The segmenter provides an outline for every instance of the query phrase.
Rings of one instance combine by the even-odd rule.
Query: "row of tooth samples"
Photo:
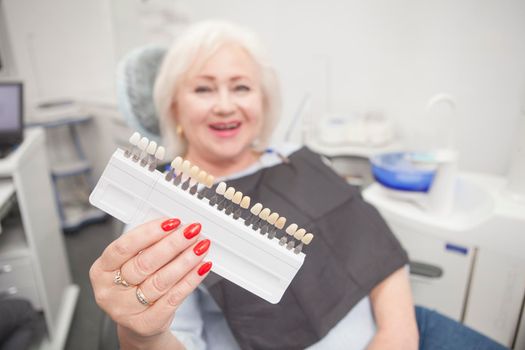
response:
[[[245,225],[259,231],[261,235],[267,235],[268,240],[274,238],[278,232],[283,231],[286,223],[286,218],[281,216],[275,212],[272,213],[269,208],[264,208],[261,203],[256,203],[249,211],[248,216],[245,220]],[[232,187],[228,187],[223,181],[217,185],[215,192],[209,199],[209,204],[228,215],[232,214],[235,219],[239,218],[243,209],[248,209],[250,204],[250,197],[244,196],[241,191],[237,191]],[[293,249],[295,254],[299,254],[302,250],[304,246],[310,244],[314,236],[312,233],[308,233],[303,229],[298,229],[297,224],[291,224],[282,235],[279,243],[284,246],[289,250]]]
[[[151,171],[155,170],[159,162],[162,162],[165,156],[165,151],[164,147],[160,146],[157,147],[157,143],[154,141],[150,141],[145,137],[141,137],[140,133],[136,132],[130,137],[129,142],[131,146],[124,153],[125,157],[131,158],[134,162],[139,162],[140,165],[144,167],[148,167],[148,170]]]
[[[204,187],[197,195],[198,199],[203,199],[205,189],[211,189],[215,180],[214,176],[201,169],[197,166],[192,164],[187,160],[183,160],[182,157],[177,157],[171,162],[169,171],[165,175],[166,181],[173,181],[173,184],[188,192],[194,196],[197,192],[199,184],[205,185]]]
[[[286,228],[285,233],[281,238],[279,242],[280,245],[286,245],[286,248],[290,250],[293,249],[296,254],[300,253],[305,245],[309,245],[314,237],[313,233],[306,233],[306,230],[302,228],[299,228],[297,224],[293,223]],[[294,238],[297,242],[297,244],[294,243]]]
[[[218,210],[223,211],[227,215],[231,215],[235,219],[239,219],[243,211],[250,207],[250,196],[244,196],[242,192],[238,191],[221,181],[213,192],[214,177],[203,170],[180,157],[176,157],[171,163],[171,168],[165,175],[165,179],[170,182],[193,195],[197,194],[198,199],[208,198],[211,206],[217,206]],[[283,233],[278,243],[297,254],[301,252],[304,246],[310,244],[314,236],[295,224],[291,224],[284,230],[287,219],[265,207],[260,203],[256,203],[251,208],[245,221],[245,225],[259,231],[261,235],[267,235],[268,240],[274,238],[278,232]],[[151,171],[155,170],[159,162],[162,162],[165,156],[165,148],[157,145],[155,141],[150,141],[136,132],[129,139],[130,146],[123,155]],[[199,184],[205,185],[203,189],[197,193]]]

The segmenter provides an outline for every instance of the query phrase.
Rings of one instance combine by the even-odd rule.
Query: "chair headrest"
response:
[[[129,126],[142,134],[152,140],[160,141],[160,135],[159,120],[153,99],[153,90],[156,77],[158,70],[167,51],[165,47],[154,45],[148,45],[134,50],[125,56],[118,65],[117,74],[117,83],[118,105]]]

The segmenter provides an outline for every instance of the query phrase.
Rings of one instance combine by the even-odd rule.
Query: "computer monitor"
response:
[[[22,142],[23,136],[23,84],[20,82],[4,82],[0,81],[0,148],[8,148]]]

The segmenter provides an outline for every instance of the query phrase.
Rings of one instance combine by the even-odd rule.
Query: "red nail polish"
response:
[[[212,262],[207,262],[202,265],[201,266],[198,270],[198,273],[201,277],[202,276],[207,273],[211,269],[212,265]]]
[[[208,239],[207,239],[200,241],[193,249],[194,253],[198,256],[202,255],[203,254],[208,250],[210,245],[210,240]]]
[[[186,238],[189,239],[193,238],[194,237],[200,233],[201,228],[201,224],[197,223],[194,223],[185,228],[183,233]]]
[[[161,224],[161,228],[166,232],[171,231],[178,227],[180,224],[180,220],[175,218],[173,218],[165,221]]]

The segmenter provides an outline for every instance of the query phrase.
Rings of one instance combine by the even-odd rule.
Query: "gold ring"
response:
[[[122,285],[126,287],[128,287],[133,286],[127,282],[127,281],[122,278],[120,269],[116,271],[113,282],[118,285]]]
[[[144,294],[140,288],[138,286],[136,289],[136,296],[138,301],[142,304],[148,306],[152,305],[153,303],[148,302]]]

